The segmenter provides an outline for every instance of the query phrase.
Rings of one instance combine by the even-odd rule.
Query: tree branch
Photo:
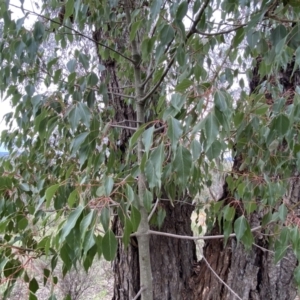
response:
[[[137,300],[141,294],[144,289],[146,288],[142,287],[141,288],[134,298],[131,300]]]
[[[241,25],[237,25],[235,26],[237,27],[226,30],[214,33],[208,33],[202,32],[197,29],[195,29],[195,33],[205,36],[209,36],[207,37],[213,36],[222,35],[233,32],[240,28],[244,27],[249,24],[243,24]]]
[[[138,129],[136,127],[132,127],[120,125],[114,124],[110,124],[110,127],[114,127],[119,128],[127,129],[135,131]]]
[[[148,234],[158,235],[176,238],[178,239],[197,240],[203,240],[220,239],[225,238],[225,235],[204,236],[190,236],[180,235],[169,233],[156,231],[150,230],[149,229]],[[262,226],[258,226],[253,228],[252,227],[251,232],[252,232],[256,231],[262,228]],[[236,235],[234,232],[227,237],[236,237]],[[136,234],[132,234],[131,236],[137,236]]]
[[[211,0],[206,0],[202,6],[198,14],[195,19],[195,21],[194,21],[192,26],[188,34],[187,35],[186,39],[188,40],[195,32],[196,34],[196,27],[200,21],[210,1]]]
[[[174,62],[174,56],[170,61],[165,70],[160,79],[152,89],[142,98],[138,101],[139,103],[144,104],[146,100],[150,98],[155,92],[156,90],[160,85],[164,79],[168,72]]]
[[[233,294],[240,300],[244,300],[243,299],[239,297],[239,295],[234,292],[219,276],[213,269],[204,256],[202,256],[202,260],[203,259],[207,266],[220,282]]]
[[[148,217],[148,221],[150,221],[156,209],[159,202],[159,198],[157,198],[156,202],[151,212]]]

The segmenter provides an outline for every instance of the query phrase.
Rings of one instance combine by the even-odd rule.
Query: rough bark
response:
[[[154,300],[159,300],[163,299],[168,300],[188,300],[192,299],[193,286],[191,284],[190,280],[193,270],[193,264],[196,262],[195,245],[194,241],[181,239],[176,239],[162,236],[152,235],[150,243],[151,247],[151,260],[153,276],[154,296]],[[166,218],[160,231],[181,235],[192,236],[190,220],[191,214],[194,208],[190,203],[177,204],[174,206],[169,202],[164,201],[161,205],[166,210]]]
[[[150,239],[151,262],[152,268],[154,293],[153,298],[156,300],[166,299],[175,300],[188,300],[192,299],[194,285],[190,279],[193,273],[193,266],[196,261],[195,250],[195,243],[189,240],[177,239],[156,235],[152,235]],[[139,281],[138,254],[138,249],[136,239],[132,238],[131,243],[126,251],[121,242],[119,244],[117,257],[114,263],[115,283],[113,300],[119,300],[132,299],[138,292],[140,288]],[[166,218],[160,231],[181,235],[192,235],[190,220],[191,214],[194,208],[190,203],[177,204],[174,206],[168,201],[162,201],[161,206],[166,210]],[[117,234],[122,234],[122,228],[116,222]],[[157,231],[158,228],[151,228]]]
[[[209,240],[205,245],[203,253],[208,262],[221,279],[228,284],[230,288],[244,300],[261,300],[266,299],[281,300],[296,299],[297,291],[293,281],[293,273],[298,261],[290,249],[286,255],[278,264],[274,265],[274,255],[272,251],[267,251],[269,246],[268,242],[261,234],[257,233],[255,239],[255,244],[250,251],[246,251],[243,245],[236,242],[236,239],[231,238],[225,246],[223,240]],[[198,268],[200,272],[195,278],[194,284],[198,287],[195,290],[194,299],[221,300],[237,299],[213,273],[207,266],[205,262],[201,261]],[[298,193],[300,186],[300,178],[294,179],[291,188],[291,202],[300,201],[300,194]],[[251,216],[251,227],[257,226],[258,214],[256,213]],[[216,224],[210,235],[223,234]]]
[[[230,288],[229,290],[212,272],[208,267],[205,261],[198,262],[197,270],[199,270],[197,275],[193,277],[196,288],[194,292],[194,299],[217,300],[225,300],[237,299],[230,290],[234,291],[242,300],[272,300],[291,300],[295,299],[297,292],[293,279],[293,272],[297,264],[297,260],[291,249],[288,250],[285,256],[278,264],[274,265],[274,254],[272,247],[266,236],[258,232],[254,234],[255,241],[250,251],[246,251],[242,244],[238,244],[235,238],[230,238],[225,246],[223,239],[217,240],[208,240],[203,250],[203,254],[209,264],[218,275]],[[295,87],[299,84],[299,71],[293,72],[294,64],[292,61],[285,70],[281,70],[276,78],[283,86],[283,92],[286,99],[286,106],[292,104]],[[286,198],[281,200],[294,208],[300,200],[300,179],[299,174],[295,173],[293,178],[289,181],[289,188]],[[251,93],[255,92],[261,81],[267,78],[260,79],[258,73],[258,65],[253,71],[253,78],[250,84]],[[249,223],[252,228],[258,226],[261,222],[262,214],[255,212],[250,216]],[[298,208],[289,215],[286,225],[292,224],[298,224],[299,216]],[[243,154],[239,152],[235,158],[233,170],[238,170],[242,160]],[[213,230],[207,235],[212,235],[223,234],[216,221]],[[266,103],[270,105],[274,103],[271,93],[266,90],[265,93]],[[231,196],[225,183],[223,199],[230,199]],[[280,147],[284,150],[286,146],[284,142]]]

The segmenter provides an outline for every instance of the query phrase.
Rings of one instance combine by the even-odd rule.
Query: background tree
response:
[[[297,132],[299,124],[298,81],[298,9],[294,2],[266,1],[105,1],[101,2],[70,0],[64,2],[43,2],[40,13],[20,7],[25,17],[14,21],[9,10],[19,8],[7,2],[0,2],[0,16],[4,24],[1,45],[1,89],[3,96],[11,101],[15,113],[6,116],[9,129],[3,132],[1,140],[11,151],[10,159],[2,161],[0,230],[2,235],[1,266],[3,281],[7,283],[6,297],[16,279],[22,276],[28,284],[33,300],[38,286],[37,281],[25,271],[28,261],[44,256],[52,258],[51,268],[43,270],[45,278],[50,278],[59,256],[63,262],[63,273],[67,274],[80,260],[88,271],[96,254],[114,262],[115,282],[114,299],[130,299],[140,297],[144,299],[226,299],[236,292],[242,299],[266,297],[261,290],[274,292],[274,282],[270,280],[274,264],[266,252],[275,250],[275,262],[280,261],[289,247],[298,255],[299,235],[297,225],[296,200],[283,201],[286,192],[297,193],[290,186],[299,170],[299,147]],[[229,150],[235,158],[234,167],[227,177],[224,194],[220,202],[211,202],[207,211],[213,235],[221,234],[220,238],[209,236],[199,274],[196,262],[195,247],[190,218],[193,208],[192,201],[204,187],[211,185],[211,171],[221,166],[220,162]],[[296,294],[290,266],[288,281],[279,299]],[[253,284],[240,290],[238,285],[240,264],[245,271],[243,280]],[[244,85],[243,73],[253,74],[250,97]],[[30,15],[37,18],[31,29],[23,24]],[[241,90],[238,102],[234,100],[233,93],[238,83]],[[43,46],[49,41],[56,44],[52,50]],[[298,283],[299,272],[297,267],[294,275]],[[286,258],[281,261],[281,268],[285,268]],[[251,60],[257,69],[252,73]],[[233,250],[224,247],[230,243]],[[221,59],[215,60],[217,51]],[[246,267],[243,262],[252,260]]]

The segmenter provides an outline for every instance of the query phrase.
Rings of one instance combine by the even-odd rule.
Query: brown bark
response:
[[[150,243],[151,247],[151,259],[154,293],[153,298],[156,300],[166,299],[175,300],[188,300],[192,299],[193,291],[194,286],[190,280],[193,272],[193,266],[196,261],[195,250],[195,244],[192,240],[176,239],[152,234]],[[125,300],[132,299],[138,292],[140,288],[139,281],[138,254],[138,249],[135,238],[134,238],[126,251],[120,241],[119,244],[117,257],[114,263],[115,283],[113,300]],[[191,236],[192,234],[190,223],[191,214],[194,208],[190,203],[177,204],[173,206],[169,201],[163,201],[160,206],[166,210],[166,218],[160,231],[174,234]],[[122,234],[122,229],[116,222],[117,234]],[[151,228],[157,230],[157,228]]]

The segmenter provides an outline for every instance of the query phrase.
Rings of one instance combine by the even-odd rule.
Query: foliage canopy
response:
[[[262,213],[261,225],[272,232],[276,262],[281,260],[290,244],[299,260],[300,232],[290,219],[295,210],[282,201],[287,192],[291,177],[300,171],[300,148],[299,137],[300,101],[299,90],[286,89],[292,78],[299,75],[300,53],[300,7],[293,1],[204,0],[186,1],[90,1],[68,0],[64,2],[43,0],[37,12],[23,8],[23,0],[18,7],[8,1],[0,1],[0,18],[2,26],[2,38],[0,42],[0,87],[3,99],[11,102],[14,111],[4,117],[9,128],[1,133],[1,140],[11,152],[9,159],[2,159],[0,182],[0,229],[1,239],[0,264],[1,280],[7,281],[7,296],[17,277],[22,277],[29,283],[30,299],[36,299],[37,282],[25,269],[30,260],[45,256],[51,258],[51,268],[44,270],[45,280],[49,279],[59,257],[63,262],[63,273],[67,272],[81,260],[87,271],[97,255],[111,261],[115,258],[118,238],[127,246],[134,232],[147,233],[149,223],[159,228],[164,220],[165,212],[154,204],[164,194],[175,204],[180,199],[194,198],[206,186],[211,184],[211,171],[221,167],[224,156],[238,157],[243,153],[242,161],[237,170],[228,174],[225,180],[233,196],[230,202],[212,202],[207,213],[223,226],[225,240],[232,234],[250,250],[253,243],[253,232],[247,217],[256,210]],[[116,237],[111,227],[112,214],[117,214],[125,229],[122,237]],[[260,87],[248,92],[245,73],[253,83],[256,79]],[[25,16],[16,20],[11,13],[19,8]],[[151,217],[144,231],[140,231],[150,213]],[[297,283],[300,283],[300,272],[298,267],[295,272]],[[33,18],[35,24],[28,26],[26,21]],[[283,71],[290,70],[289,77],[283,76]]]

